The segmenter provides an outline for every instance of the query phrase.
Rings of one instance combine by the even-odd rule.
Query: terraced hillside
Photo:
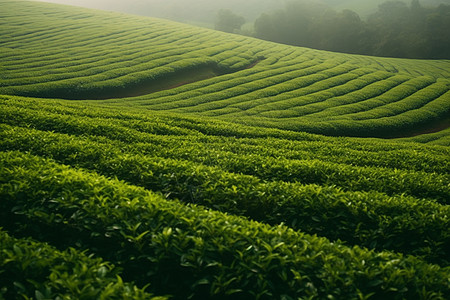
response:
[[[439,125],[444,129],[449,107],[449,62],[384,59],[337,54],[278,45],[234,35],[229,35],[161,20],[33,2],[0,0],[0,299],[432,299],[450,298],[450,204],[450,130],[392,140],[316,135],[301,130],[340,135],[405,135]]]
[[[450,152],[448,147],[415,143],[327,137],[235,125],[167,114],[111,108],[96,108],[79,103],[5,96],[1,100],[0,153],[0,226],[16,237],[30,236],[42,242],[47,242],[63,251],[69,247],[84,249],[123,268],[122,278],[141,287],[150,283],[150,291],[159,295],[169,294],[181,299],[192,297],[202,299],[213,297],[294,299],[298,297],[352,299],[371,296],[393,298],[444,299],[449,292],[449,178]],[[23,264],[19,257],[14,264],[9,260],[24,251],[8,248],[2,254],[4,272],[0,274],[7,296],[15,292],[32,293],[49,286],[54,296],[68,288],[58,281],[61,275],[46,275],[60,284],[38,282],[47,278],[32,276],[36,258]],[[100,293],[106,287],[96,286],[95,292]],[[74,293],[85,290],[76,287],[69,290]]]
[[[0,93],[4,94],[51,98],[78,99],[105,99],[130,97],[125,100],[103,100],[108,104],[144,107],[151,110],[161,110],[205,117],[211,117],[252,125],[333,135],[392,137],[413,134],[429,129],[448,127],[450,108],[450,62],[377,58],[333,53],[280,45],[236,35],[231,35],[162,20],[39,3],[16,1],[1,1],[0,24],[1,47],[0,60]]]

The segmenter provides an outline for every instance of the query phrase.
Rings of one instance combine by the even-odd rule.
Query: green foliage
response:
[[[339,5],[345,10],[337,11],[321,2],[320,4],[313,1],[291,0],[285,3],[285,7],[279,10],[263,14],[254,22],[255,36],[263,39],[286,44],[347,53],[353,53],[376,56],[431,59],[450,59],[450,40],[444,32],[450,23],[450,6],[442,4],[438,7],[422,7],[418,0],[414,0],[409,7],[402,1],[385,1],[378,6],[378,11],[374,10],[375,6],[370,10],[376,11],[369,15],[367,21],[361,19],[357,13],[349,9],[343,4]]]
[[[215,23],[215,29],[226,32],[232,33],[236,32],[236,33],[240,31],[241,27],[241,26],[245,24],[245,18],[241,16],[239,16],[235,14],[230,10],[226,9],[220,9],[217,14],[217,19]]]
[[[177,299],[316,299],[447,299],[449,294],[450,208],[450,167],[449,130],[421,136],[388,140],[317,135],[394,137],[447,128],[450,102],[448,62],[388,59],[340,54],[279,45],[244,37],[153,19],[33,2],[0,0],[0,94],[0,110],[0,228],[0,298],[73,299],[149,299],[147,289],[155,295],[170,295]],[[50,97],[111,99],[77,101],[27,98],[19,95]]]
[[[145,299],[162,300],[166,297],[154,297],[133,285],[123,281],[117,268],[99,258],[95,258],[72,248],[60,252],[47,244],[33,241],[29,239],[15,239],[0,229],[0,299]]]
[[[14,214],[20,217],[20,221],[10,220],[17,232],[38,235],[42,239],[64,246],[68,243],[79,244],[82,248],[87,247],[124,267],[124,277],[145,282],[151,281],[156,292],[171,293],[180,298],[190,297],[194,298],[236,296],[242,298],[318,297],[355,298],[359,295],[374,294],[378,297],[427,299],[432,293],[437,299],[442,299],[449,290],[447,279],[449,269],[427,264],[416,258],[385,252],[374,252],[355,247],[351,248],[320,238],[296,232],[282,225],[273,227],[218,213],[194,206],[185,206],[116,180],[109,180],[98,175],[76,170],[28,155],[11,152],[0,155],[3,164],[1,191],[3,208],[13,207]],[[80,239],[74,241],[73,237],[75,232]],[[45,230],[50,225],[54,231]]]
[[[270,138],[241,139],[217,137],[200,133],[204,122],[197,119],[195,125],[173,119],[156,119],[133,114],[105,115],[106,110],[82,112],[75,107],[49,105],[56,113],[45,113],[40,103],[27,102],[22,108],[11,98],[2,110],[5,122],[21,126],[31,124],[40,130],[3,126],[1,147],[6,150],[21,150],[56,159],[63,163],[89,169],[162,193],[168,198],[204,205],[221,211],[250,217],[255,220],[276,224],[283,222],[296,229],[377,249],[389,249],[422,256],[428,260],[446,265],[448,244],[448,207],[439,205],[435,201],[447,204],[450,195],[448,173],[449,167],[448,152],[438,148],[430,155],[431,149],[397,145],[388,145],[375,142],[371,145],[366,142],[361,150],[355,150],[360,145],[334,139],[320,141],[318,137],[308,136],[309,143]],[[347,163],[335,164],[335,160],[347,158]],[[222,124],[221,136],[230,130]],[[387,148],[391,153],[379,153]]]

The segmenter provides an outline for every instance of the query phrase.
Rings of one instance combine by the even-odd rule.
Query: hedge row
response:
[[[242,161],[235,164],[235,173],[230,173],[216,167],[209,167],[179,159],[170,159],[123,152],[123,147],[107,141],[97,142],[91,139],[17,128],[3,131],[1,148],[7,150],[20,150],[52,158],[62,163],[76,167],[94,170],[106,176],[115,177],[151,190],[160,192],[170,199],[179,199],[185,202],[200,204],[228,213],[246,216],[259,221],[275,224],[283,222],[292,227],[311,233],[322,235],[334,240],[340,239],[350,243],[377,249],[389,249],[416,255],[423,255],[426,260],[445,265],[449,264],[446,255],[450,247],[449,241],[448,206],[438,204],[433,200],[424,200],[403,196],[390,197],[378,192],[347,192],[324,181],[322,186],[280,182],[276,177],[276,172],[288,174],[281,165],[273,166],[273,175],[262,181],[259,177],[238,174],[246,171],[245,166],[256,168],[262,165],[257,165],[251,160],[244,164],[249,158],[244,156]],[[309,168],[309,180],[317,183],[326,173],[321,174],[321,162],[309,162],[303,165]],[[358,175],[352,183],[345,175],[343,167],[337,170],[332,169],[327,176],[333,176],[332,170],[336,171],[335,176],[337,181],[343,176],[346,185],[362,184]],[[413,181],[417,188],[419,180],[424,181],[425,173],[414,177],[409,174],[402,177],[396,176],[392,178],[399,182]],[[446,182],[428,179],[431,192],[435,194],[446,187]],[[369,173],[366,182],[380,175],[382,180],[389,178],[393,174]],[[301,164],[291,164],[292,169],[298,169]],[[389,185],[380,183],[379,189]],[[307,181],[308,176],[298,177]],[[234,167],[228,162],[229,169]]]
[[[243,74],[244,78],[237,77],[232,75],[211,80],[208,80],[208,85],[197,87],[194,91],[199,97],[191,97],[192,93],[191,89],[186,87],[185,89],[187,93],[182,93],[171,91],[158,93],[153,96],[150,95],[151,103],[146,102],[154,109],[169,109],[172,102],[180,103],[180,105],[192,103],[195,99],[195,102],[202,103],[201,99],[207,97],[208,101],[217,100],[221,100],[227,98],[222,95],[222,91],[230,96],[238,96],[242,93],[250,93],[271,85],[282,84],[290,80],[304,81],[306,84],[315,82],[318,78],[322,78],[325,76],[316,74],[328,68],[330,64],[320,64],[312,65],[310,61],[300,65],[293,65],[289,64],[276,69],[270,68],[265,68],[257,73],[257,70],[246,70]],[[311,75],[313,79],[308,79]],[[208,95],[202,97],[201,94]],[[163,96],[166,100],[162,99]]]
[[[43,102],[29,99],[7,97],[1,101],[2,108],[0,112],[3,122],[24,127],[33,124],[33,128],[77,135],[86,134],[106,137],[110,139],[125,142],[121,147],[135,148],[139,143],[143,143],[136,151],[149,153],[157,153],[162,156],[175,158],[179,157],[200,162],[210,161],[211,164],[216,164],[225,155],[255,155],[263,157],[294,160],[306,160],[313,159],[357,166],[371,166],[446,174],[450,172],[450,151],[442,147],[429,147],[416,144],[374,140],[358,140],[343,138],[330,138],[302,133],[298,133],[234,125],[229,123],[163,114],[144,114],[140,112],[97,108],[74,103],[70,104],[52,101]]]
[[[218,166],[227,171],[253,175],[264,180],[280,180],[292,182],[310,183],[330,185],[336,185],[350,191],[366,191],[375,190],[393,195],[398,194],[408,194],[413,196],[434,199],[444,203],[449,199],[448,175],[422,172],[397,170],[369,167],[358,167],[315,160],[289,160],[251,155],[240,154],[238,155],[223,155],[219,160],[215,160],[209,163]],[[13,135],[3,132],[4,139],[1,143],[5,149],[11,148],[23,150],[46,151],[48,144],[44,138],[41,142],[30,139],[34,134],[21,133],[18,131]],[[90,134],[111,132],[105,136],[113,136],[117,128],[106,127],[96,124]],[[57,151],[64,153],[64,144],[70,145],[73,139],[62,137],[63,141],[56,143],[54,151],[59,147],[63,148]],[[188,159],[208,164],[208,157],[201,160],[192,153],[192,158],[188,155]],[[144,144],[131,151],[131,153],[139,153],[142,149],[146,149]],[[164,155],[164,150],[160,153],[149,153],[150,156],[178,156],[176,155]],[[81,134],[83,128],[72,127]],[[172,147],[181,147],[175,142]],[[121,129],[125,134],[129,131]],[[74,125],[84,125],[82,122]],[[47,126],[47,130],[53,130]],[[84,134],[90,132],[86,130]]]
[[[301,160],[278,161],[278,158],[248,156],[241,153],[239,158],[235,156],[230,159],[225,158],[222,162],[217,162],[223,169],[235,172],[243,172],[264,179],[291,181],[298,181],[304,183],[313,183],[339,186],[348,190],[375,190],[393,195],[405,193],[412,196],[430,198],[446,203],[450,197],[450,188],[447,184],[448,176],[444,174],[438,174],[370,167],[358,167],[314,160]],[[145,142],[148,137],[152,143],[155,139],[151,136],[127,127],[124,121],[116,125],[108,120],[97,119],[89,122],[79,117],[61,116],[44,113],[36,113],[30,110],[20,110],[7,107],[1,111],[7,124],[25,126],[32,123],[35,128],[42,130],[54,130],[65,133],[78,135],[87,134],[107,137],[111,139],[118,139],[129,143],[138,142]],[[178,147],[177,143],[171,147]],[[12,142],[13,145],[18,143]]]
[[[0,229],[0,299],[142,299],[163,300],[167,297],[155,297],[134,285],[123,281],[118,268],[109,263],[80,251],[70,248],[61,252],[45,243],[33,241],[29,239],[18,239],[9,235],[4,231]]]
[[[450,292],[448,283],[449,269],[427,264],[416,258],[388,252],[374,252],[355,247],[351,248],[320,238],[296,232],[282,225],[273,227],[236,217],[205,210],[200,207],[183,205],[175,201],[166,201],[161,196],[149,193],[143,189],[127,185],[117,180],[109,180],[96,174],[79,171],[38,158],[15,152],[0,153],[2,166],[0,194],[2,199],[0,212],[3,225],[14,230],[14,234],[27,234],[59,246],[76,245],[81,248],[86,248],[124,268],[124,278],[141,284],[152,283],[149,289],[158,294],[169,293],[180,299],[231,298],[238,299],[309,298],[350,299],[362,298],[417,299],[444,299]]]

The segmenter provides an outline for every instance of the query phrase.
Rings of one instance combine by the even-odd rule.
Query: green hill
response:
[[[331,135],[364,136],[404,136],[448,123],[450,107],[450,61],[436,61],[388,59],[340,54],[286,46],[166,21],[41,3],[10,1],[2,3],[1,30],[1,64],[0,93],[4,94],[51,98],[80,99],[99,99],[138,96],[130,99],[104,102],[109,104],[141,107],[205,117],[213,117],[246,124]],[[20,14],[14,7],[21,3]],[[192,84],[180,85],[201,79],[205,79]]]
[[[450,133],[448,128],[450,62],[391,59],[348,55],[291,47],[156,19],[34,2],[0,0],[0,299],[162,299],[166,296],[179,299],[447,299],[450,293],[449,279],[450,221]],[[434,133],[410,136],[430,129]],[[404,138],[386,140],[376,136]]]

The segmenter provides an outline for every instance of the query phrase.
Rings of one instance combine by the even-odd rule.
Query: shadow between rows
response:
[[[28,93],[22,93],[17,95],[42,98],[54,98],[70,100],[99,100],[114,99],[141,96],[164,90],[175,88],[187,84],[196,82],[223,75],[237,72],[246,69],[252,68],[265,58],[260,57],[251,63],[241,68],[232,68],[220,66],[216,63],[207,63],[195,66],[189,67],[176,71],[164,73],[158,76],[153,76],[122,85],[110,86],[104,86],[88,88],[82,86],[78,87],[51,87]]]

